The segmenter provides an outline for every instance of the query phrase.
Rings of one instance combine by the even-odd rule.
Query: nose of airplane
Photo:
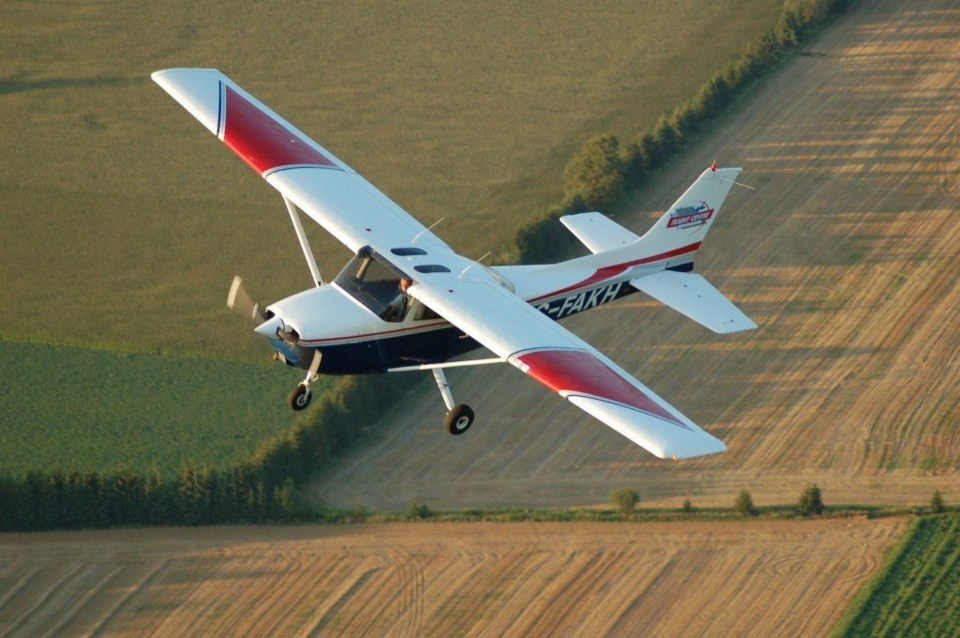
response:
[[[285,325],[282,319],[278,316],[274,316],[260,324],[255,330],[255,332],[266,337],[276,337],[279,332],[285,330]]]

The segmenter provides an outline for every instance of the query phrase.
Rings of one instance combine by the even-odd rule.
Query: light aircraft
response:
[[[445,427],[452,434],[463,434],[475,420],[471,408],[455,402],[443,370],[448,367],[508,363],[660,458],[681,459],[723,452],[726,447],[596,349],[555,322],[640,290],[719,334],[756,328],[756,324],[701,276],[692,272],[696,254],[741,169],[709,167],[642,237],[597,212],[569,215],[559,219],[592,254],[554,264],[489,267],[460,255],[351,168],[216,69],[157,70],[151,78],[281,193],[315,285],[262,309],[251,304],[257,332],[270,340],[278,359],[307,373],[289,398],[294,410],[306,408],[317,376],[431,370],[447,409]],[[298,208],[352,250],[355,256],[330,283],[322,279],[300,219]],[[246,295],[236,278],[227,303],[233,307]],[[483,346],[493,357],[451,360]]]

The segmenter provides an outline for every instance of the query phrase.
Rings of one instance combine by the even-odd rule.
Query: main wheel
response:
[[[471,425],[474,419],[474,412],[470,407],[464,404],[457,405],[447,412],[444,423],[446,431],[453,435],[459,435],[465,432]]]
[[[301,383],[290,394],[288,402],[290,407],[295,411],[300,411],[306,408],[309,404],[312,397],[312,393],[309,387],[305,384]]]

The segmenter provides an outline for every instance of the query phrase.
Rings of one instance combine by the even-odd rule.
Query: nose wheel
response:
[[[312,398],[312,392],[309,385],[302,381],[291,393],[288,400],[289,406],[295,411],[300,411],[306,408],[309,404]]]
[[[304,380],[299,383],[289,396],[288,401],[289,406],[295,411],[302,411],[308,406],[312,398],[311,383],[318,378],[318,372],[321,360],[321,351],[316,348],[310,367]]]
[[[448,410],[445,417],[444,424],[446,431],[453,435],[460,435],[467,431],[472,424],[474,419],[474,412],[468,405],[455,403],[444,373],[441,368],[434,368],[432,372],[442,396],[445,404]]]

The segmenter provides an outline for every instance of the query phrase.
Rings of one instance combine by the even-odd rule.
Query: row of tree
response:
[[[775,66],[848,4],[848,0],[796,0],[787,3],[776,25],[751,45],[741,57],[728,65],[703,84],[696,95],[667,114],[662,115],[656,125],[634,142],[624,145],[612,134],[592,137],[567,164],[563,174],[564,197],[539,220],[521,229],[517,237],[517,249],[521,260],[526,263],[541,263],[557,257],[570,250],[572,239],[556,221],[562,215],[596,210],[609,211],[622,205],[628,192],[644,183],[648,176],[663,165],[686,145],[703,127],[716,118],[748,86]]]

